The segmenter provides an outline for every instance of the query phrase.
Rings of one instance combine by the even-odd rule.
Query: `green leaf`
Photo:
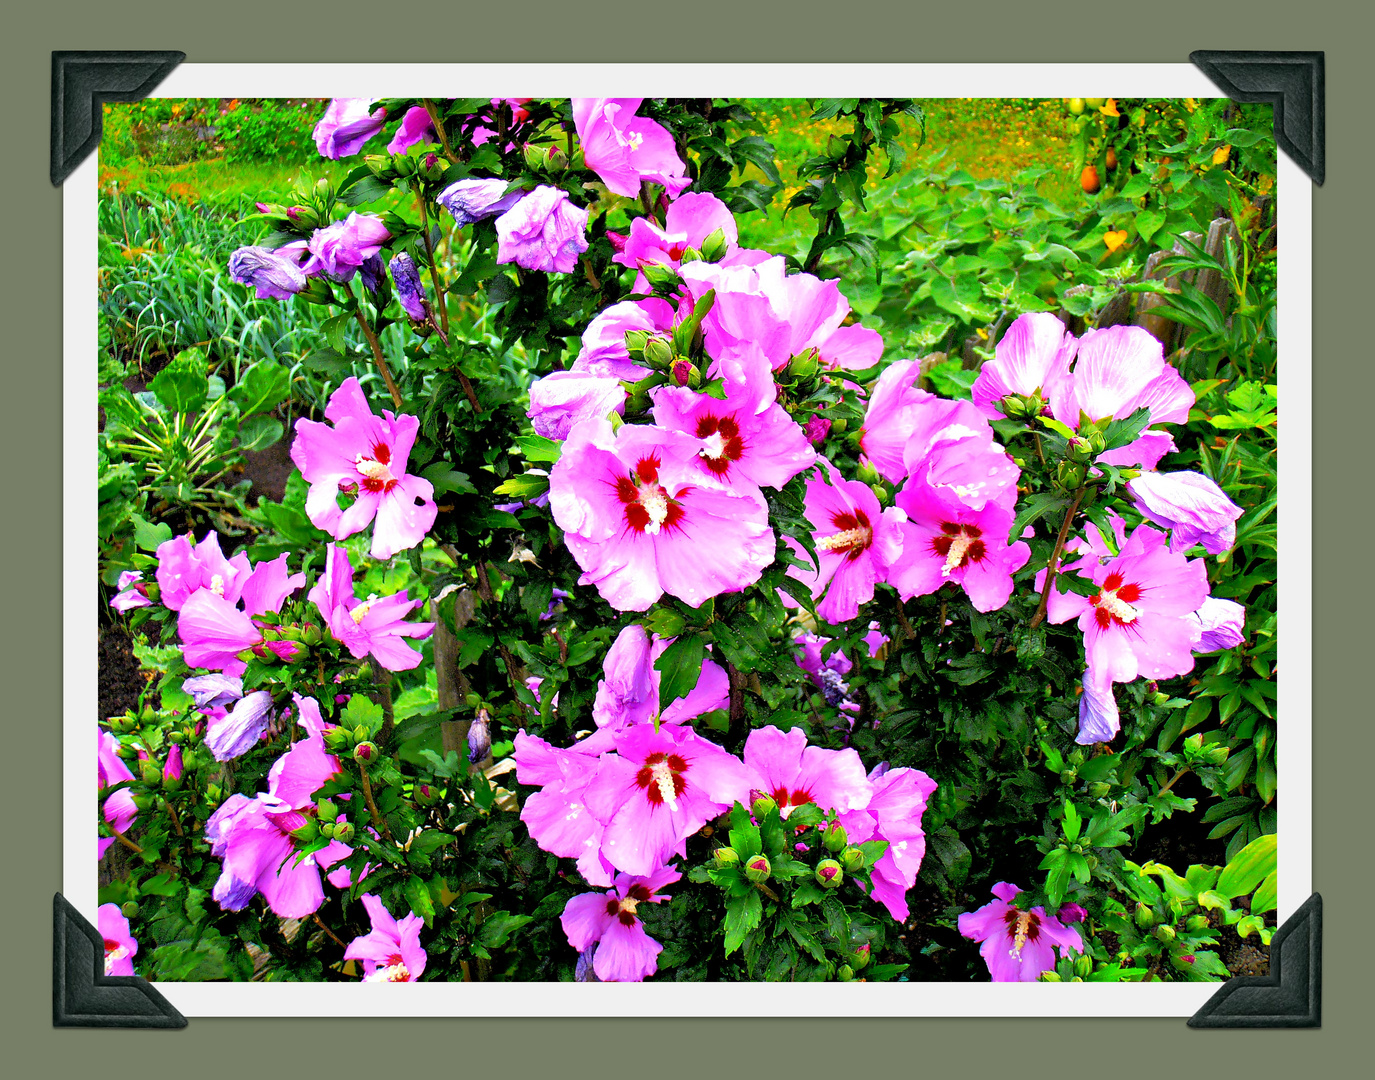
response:
[[[382,727],[384,720],[382,707],[373,702],[364,694],[354,693],[345,707],[339,719],[340,724],[351,730],[361,726],[367,730],[370,738],[374,737]]]
[[[208,382],[205,367],[205,358],[199,349],[192,348],[180,353],[148,384],[148,388],[169,411],[186,414],[196,412],[206,402],[208,395]]]
[[[557,462],[560,458],[562,447],[560,443],[536,434],[521,435],[515,440],[517,445],[526,459],[533,462]]]
[[[434,906],[428,885],[423,879],[415,875],[411,875],[407,880],[404,887],[404,893],[413,913],[422,917],[427,927],[433,926]]]
[[[706,649],[705,639],[699,634],[691,634],[677,637],[654,663],[653,668],[661,673],[659,692],[659,707],[660,713],[677,699],[687,696],[696,686],[700,676]]]
[[[163,521],[153,525],[137,514],[131,514],[135,529],[135,542],[139,548],[148,551],[155,551],[158,546],[164,542],[171,539],[173,535],[171,527]]]
[[[762,843],[759,828],[750,819],[750,812],[737,802],[731,812],[731,827],[729,834],[731,845],[739,855],[742,863],[762,852]]]
[[[1009,532],[1009,542],[1014,543],[1019,540],[1024,529],[1041,517],[1054,511],[1068,508],[1069,500],[1066,496],[1045,492],[1035,495],[1028,499],[1015,520]]]
[[[1066,800],[1064,804],[1064,814],[1063,829],[1065,838],[1073,844],[1080,836],[1081,820],[1073,803]]]
[[[502,911],[488,915],[477,930],[476,939],[484,946],[490,949],[505,946],[514,931],[534,920],[532,915],[514,915],[508,912]]]
[[[290,396],[290,374],[287,368],[272,360],[261,360],[244,370],[235,386],[229,392],[229,397],[238,406],[242,416],[268,411]]]
[[[1277,835],[1270,834],[1262,836],[1248,844],[1230,860],[1222,872],[1217,884],[1217,891],[1223,895],[1232,898],[1250,893],[1256,889],[1266,877],[1277,871]]]
[[[1136,214],[1135,223],[1138,233],[1145,241],[1149,242],[1151,238],[1165,224],[1166,214],[1157,210],[1146,210]]]
[[[240,423],[238,431],[238,444],[241,451],[261,451],[275,444],[282,438],[285,430],[283,424],[274,417],[263,415],[255,415],[248,418]]]
[[[725,920],[725,952],[727,956],[740,948],[748,934],[759,925],[762,918],[762,904],[760,891],[752,888],[743,897],[732,899],[727,904]]]

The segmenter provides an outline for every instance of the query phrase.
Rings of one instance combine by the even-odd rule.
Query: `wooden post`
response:
[[[458,645],[455,635],[440,616],[437,597],[431,601],[431,618],[435,622],[434,643],[434,656],[437,686],[437,705],[440,710],[458,709],[463,705],[470,686],[457,665]],[[446,754],[450,750],[467,755],[467,735],[471,720],[441,721],[441,753]],[[475,604],[471,591],[465,588],[461,590],[455,600],[455,626],[461,628],[470,620],[475,610]]]
[[[1230,235],[1234,245],[1238,245],[1240,241],[1239,233],[1234,222],[1229,218],[1217,218],[1211,222],[1204,251],[1225,265],[1225,239]],[[1226,303],[1230,290],[1229,286],[1223,277],[1220,269],[1207,269],[1199,271],[1193,283],[1198,289],[1213,300],[1222,312],[1226,313]]]
[[[1167,357],[1173,352],[1182,337],[1183,326],[1163,316],[1149,314],[1151,309],[1166,302],[1166,294],[1142,293],[1138,298],[1135,325],[1142,327],[1159,340]],[[1157,268],[1160,262],[1172,254],[1185,254],[1183,243],[1176,242],[1171,252],[1161,251],[1153,252],[1148,258],[1142,276],[1142,280],[1160,280],[1161,275]],[[1177,292],[1179,288],[1179,276],[1164,278],[1165,288]],[[1203,238],[1200,233],[1188,232],[1182,236],[1195,243],[1201,243]]]

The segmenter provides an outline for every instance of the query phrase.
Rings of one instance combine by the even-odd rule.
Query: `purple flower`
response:
[[[818,414],[813,414],[804,426],[804,432],[809,442],[814,446],[819,446],[826,440],[832,425],[832,421]]]
[[[657,957],[663,947],[646,933],[637,910],[640,904],[670,899],[657,891],[682,877],[677,871],[664,867],[645,876],[617,875],[612,890],[605,893],[585,894],[569,898],[561,918],[561,923],[571,946],[580,952],[578,964],[580,971],[585,968],[583,957],[595,947],[592,963],[596,981],[642,981],[657,970]]]
[[[1211,479],[1199,473],[1187,471],[1164,473],[1151,471],[1143,473],[1128,482],[1127,487],[1136,500],[1138,509],[1146,519],[1171,531],[1170,551],[1186,551],[1200,543],[1209,554],[1221,554],[1235,545],[1236,521],[1243,513]]]
[[[553,371],[530,386],[530,409],[526,412],[535,431],[544,437],[560,441],[566,439],[573,426],[584,420],[606,419],[609,413],[623,414],[627,393],[619,379],[577,370]]]
[[[380,217],[352,212],[348,218],[316,230],[306,244],[311,256],[301,269],[308,276],[322,273],[333,281],[347,282],[368,258],[377,254],[391,236]]]
[[[380,290],[385,276],[385,269],[384,264],[379,254],[372,254],[358,266],[359,277],[365,289],[370,293],[376,296]]]
[[[894,919],[904,921],[910,912],[905,896],[915,883],[925,851],[925,836],[921,821],[929,799],[937,787],[936,782],[920,770],[909,768],[892,768],[881,762],[867,775],[872,792],[868,805],[862,809],[840,813],[839,819],[853,845],[873,840],[884,840],[889,845],[872,870],[872,897],[885,906]]]
[[[192,696],[195,707],[200,710],[214,709],[232,704],[243,696],[242,679],[215,673],[206,675],[191,677],[182,682],[182,691]]]
[[[451,213],[458,227],[503,214],[515,206],[525,195],[525,191],[517,190],[507,194],[508,182],[500,178],[472,178],[458,181],[447,187],[437,196],[436,201]]]
[[[498,240],[498,265],[513,262],[524,269],[555,273],[568,273],[576,268],[578,255],[589,248],[585,234],[589,212],[570,203],[567,191],[543,185],[536,188],[495,221]]]
[[[379,897],[372,894],[362,894],[361,899],[370,917],[372,928],[368,934],[355,938],[346,949],[344,958],[361,960],[364,967],[363,982],[416,982],[426,967],[427,955],[419,940],[420,931],[424,924],[421,917],[412,913],[398,922],[386,909]]]
[[[638,270],[648,265],[660,265],[678,269],[688,248],[701,249],[706,239],[717,231],[721,232],[728,252],[734,252],[738,239],[738,230],[734,217],[724,203],[713,194],[691,192],[682,195],[670,205],[662,229],[650,218],[640,217],[633,220],[630,233],[613,261]],[[640,274],[634,287],[636,292],[650,292],[646,279]]]
[[[273,249],[254,246],[241,247],[231,254],[228,264],[230,279],[238,283],[256,288],[257,299],[287,300],[307,287],[307,274],[300,265],[300,257],[307,247],[307,241],[301,240]]]
[[[125,571],[120,574],[116,586],[120,590],[111,600],[109,605],[122,613],[140,607],[151,606],[152,602],[148,597],[148,585],[141,582],[142,574],[137,571]]]
[[[394,256],[389,264],[398,299],[410,320],[414,323],[424,323],[429,317],[429,306],[418,268],[409,253],[401,252]]]
[[[104,974],[108,976],[131,976],[135,974],[132,958],[138,951],[138,944],[131,934],[129,923],[115,903],[105,903],[98,908],[97,926],[104,940]]]
[[[1083,692],[1079,701],[1079,729],[1075,742],[1085,745],[1111,741],[1120,730],[1120,717],[1111,682],[1103,683],[1097,681],[1087,669],[1082,680]]]
[[[1227,599],[1209,597],[1194,614],[1202,628],[1202,636],[1194,651],[1201,653],[1236,647],[1244,642],[1245,607]]]
[[[433,124],[427,109],[421,106],[414,106],[407,110],[391,141],[386,148],[389,154],[403,154],[416,144],[431,139],[434,134]]]
[[[1056,958],[1053,946],[1059,946],[1063,955],[1073,952],[1083,953],[1083,944],[1078,932],[1065,926],[1055,917],[1046,915],[1042,907],[1034,907],[1027,913],[1011,905],[1020,890],[1017,886],[1001,881],[991,889],[997,899],[975,911],[959,915],[958,924],[961,935],[982,942],[981,951],[994,982],[1036,981],[1041,973],[1055,968]]]
[[[521,730],[514,739],[514,758],[517,764],[517,778],[521,783],[541,785],[541,790],[525,798],[520,815],[531,836],[542,849],[557,856],[577,859],[577,871],[593,886],[610,886],[614,868],[603,853],[605,826],[587,808],[586,791],[598,772],[599,759],[577,749],[561,750]]]
[[[692,182],[685,176],[686,168],[677,155],[672,135],[658,122],[634,116],[643,99],[573,98],[572,105],[575,128],[583,148],[586,166],[597,174],[613,193],[629,197],[638,195],[642,180],[663,184],[670,199],[674,198]]]
[[[305,583],[305,574],[287,575],[287,555],[283,554],[278,559],[259,564],[241,584],[235,583],[233,591],[240,591],[241,608],[228,596],[216,591],[212,580],[211,587],[198,588],[182,604],[178,620],[178,633],[183,643],[182,651],[188,665],[223,670],[228,677],[243,674],[246,665],[237,655],[245,649],[271,649],[280,659],[291,660],[300,652],[295,642],[275,641],[264,644],[264,634],[252,616],[279,610],[287,595]]]
[[[307,597],[319,609],[334,637],[342,643],[356,659],[371,654],[381,667],[391,671],[410,670],[421,662],[421,654],[403,643],[400,638],[425,638],[433,632],[434,624],[405,621],[404,616],[420,604],[419,600],[411,601],[405,591],[381,598],[374,595],[360,602],[355,596],[352,585],[353,571],[345,548],[332,544],[327,547],[326,566],[320,579]]]
[[[365,98],[331,99],[325,113],[314,129],[313,136],[320,154],[328,159],[337,160],[356,154],[368,140],[381,131],[385,121],[385,109],[379,108],[369,114],[368,107],[372,100]]]
[[[163,771],[163,781],[176,781],[182,779],[184,772],[183,752],[180,744],[172,744],[168,750]]]
[[[486,759],[491,751],[489,716],[485,709],[479,709],[475,718],[470,725],[468,733],[469,760],[471,764],[477,765]]]
[[[562,456],[550,472],[550,505],[568,548],[584,572],[578,583],[596,585],[602,597],[619,610],[644,611],[666,592],[694,606],[721,593],[739,591],[756,581],[774,558],[775,542],[764,501],[758,490],[732,489],[710,480],[698,466],[699,441],[688,436],[643,425],[625,425],[617,434],[606,421],[588,420],[575,426],[565,441]]]
[[[1055,916],[1058,921],[1068,925],[1082,922],[1086,919],[1088,912],[1081,906],[1073,902],[1062,904]]]
[[[333,393],[324,413],[330,424],[298,419],[290,456],[310,486],[304,509],[312,523],[338,540],[357,533],[375,520],[370,555],[383,560],[420,542],[438,515],[430,481],[406,473],[406,463],[420,425],[417,417],[405,413],[399,417],[386,410],[380,419],[373,414],[356,378],[350,377]],[[345,511],[336,502],[340,490],[356,492],[355,502]]]
[[[250,693],[235,703],[232,709],[222,718],[209,720],[204,741],[215,760],[223,762],[239,757],[255,746],[266,731],[271,718],[272,695],[268,690],[258,690]]]

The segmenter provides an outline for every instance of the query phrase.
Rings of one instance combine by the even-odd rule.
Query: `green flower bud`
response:
[[[350,823],[345,821],[336,823],[334,827],[334,836],[335,840],[341,843],[346,844],[350,843],[354,836],[354,826]]]
[[[222,789],[216,783],[211,783],[206,786],[205,793],[207,802],[213,805],[218,804],[222,799]]]
[[[1090,460],[1093,453],[1091,444],[1089,439],[1083,436],[1075,435],[1068,440],[1067,452],[1071,460],[1078,462],[1086,462]]]
[[[306,286],[297,294],[307,302],[322,305],[334,304],[335,300],[334,294],[329,284],[320,276],[307,277]],[[242,652],[238,658],[244,659]],[[245,650],[251,656],[251,650]]]
[[[734,866],[739,863],[739,856],[733,847],[720,847],[713,852],[713,856],[717,865],[724,868]]]
[[[1211,925],[1210,921],[1206,915],[1197,914],[1190,917],[1186,921],[1186,929],[1192,933],[1197,933],[1209,929]]]
[[[139,912],[139,904],[135,901],[130,900],[124,903],[120,909],[123,916],[128,919],[135,918]]]
[[[1088,433],[1088,439],[1092,453],[1095,455],[1103,453],[1106,448],[1106,441],[1104,433],[1098,429],[1094,429]]]
[[[1023,420],[1028,418],[1031,414],[1023,397],[1017,394],[1008,394],[997,402],[996,406],[1007,418],[1015,420]]]
[[[421,805],[427,806],[432,805],[438,801],[439,795],[437,788],[433,785],[428,783],[415,784],[414,793],[416,801]]]
[[[360,724],[353,730],[353,737],[355,742],[360,743],[369,740],[370,733],[367,727]]]
[[[1066,784],[1073,784],[1077,777],[1077,770],[1073,768],[1065,768],[1060,774],[1061,781]]]
[[[656,370],[667,370],[673,362],[673,352],[669,343],[660,337],[652,337],[647,342],[644,349],[644,361],[650,367]]]
[[[871,959],[871,946],[868,942],[856,947],[851,954],[851,963],[855,971],[861,971],[868,965]]]
[[[820,367],[817,350],[813,348],[792,357],[787,366],[787,372],[790,376],[800,379],[808,379],[816,375]]]
[[[140,811],[146,811],[152,808],[155,804],[156,800],[151,794],[137,792],[132,794],[131,799],[135,806]]]
[[[853,847],[847,847],[840,854],[839,861],[845,871],[852,874],[863,868],[865,864],[865,856],[859,848]]]
[[[771,874],[771,865],[766,855],[760,854],[749,859],[746,864],[746,876],[749,881],[756,883],[761,883],[768,880]]]
[[[848,419],[841,417],[834,420],[832,424],[831,431],[834,433],[844,433],[848,428]]]
[[[1076,975],[1086,977],[1092,974],[1093,968],[1093,961],[1091,957],[1087,955],[1079,955],[1074,962],[1074,967]]]
[[[1154,936],[1163,943],[1169,943],[1174,941],[1176,937],[1176,932],[1173,926],[1167,924],[1163,924],[1156,927],[1153,932]]]
[[[1137,926],[1142,929],[1149,929],[1155,925],[1156,919],[1154,911],[1143,902],[1139,902],[1136,907],[1134,915],[1134,920]]]
[[[324,822],[319,825],[319,831],[320,835],[329,838],[333,838],[335,833],[335,824],[332,822]]]
[[[1048,982],[1061,982],[1062,980],[1058,973],[1052,970],[1045,970],[1039,976],[1039,981]]]
[[[1057,468],[1056,481],[1061,487],[1067,490],[1078,489],[1084,482],[1087,475],[1087,466],[1082,462],[1067,460],[1061,462]]]
[[[722,228],[717,228],[703,240],[701,247],[701,256],[703,260],[710,262],[716,262],[725,256],[729,248]]]
[[[362,741],[354,749],[353,754],[354,758],[361,763],[367,763],[375,760],[378,755],[378,751],[374,743],[370,741]]]
[[[406,155],[398,154],[392,156],[392,167],[395,171],[396,175],[403,177],[408,177],[416,173],[418,166],[416,160]]]
[[[1111,785],[1105,782],[1099,781],[1090,784],[1089,789],[1089,794],[1096,799],[1101,799],[1106,797],[1111,791]]]
[[[871,490],[880,504],[885,506],[891,504],[891,496],[887,487],[879,482],[869,485]]]
[[[547,151],[544,147],[528,144],[523,149],[523,155],[526,165],[533,170],[540,171],[545,169],[547,164]]]
[[[327,799],[320,799],[315,803],[318,819],[323,822],[332,822],[337,819],[339,812],[339,807],[333,802]]]
[[[627,351],[631,359],[642,359],[645,348],[651,337],[650,331],[638,330],[625,331],[624,338]]]
[[[846,830],[839,821],[832,821],[823,834],[823,844],[828,852],[835,853],[841,851],[848,845],[848,838]]]
[[[475,709],[481,707],[483,703],[479,694],[469,692],[465,697],[465,702],[470,708]]]
[[[325,177],[321,177],[315,185],[314,190],[315,195],[321,199],[325,199],[329,197],[331,193],[331,185],[329,179]]]
[[[680,266],[698,261],[702,261],[701,253],[695,248],[688,246],[684,250],[679,262]]]
[[[373,175],[379,179],[388,180],[394,178],[397,174],[390,155],[367,155],[364,159],[364,164]]]
[[[848,964],[844,964],[837,970],[837,977],[838,981],[847,982],[853,980],[854,976],[854,969]]]
[[[336,754],[347,751],[352,741],[351,733],[345,728],[336,726],[326,729],[323,736],[326,747],[329,751]]]
[[[844,873],[840,863],[832,859],[826,859],[817,864],[814,877],[817,883],[826,888],[837,888],[843,883]]]
[[[323,633],[319,626],[312,624],[306,624],[301,627],[300,640],[304,643],[312,646],[321,644],[323,641]]]
[[[179,744],[183,742],[187,736],[185,732],[180,730],[174,730],[169,732],[166,737],[169,744]]]
[[[145,783],[152,785],[156,785],[160,783],[161,779],[161,769],[154,760],[149,759],[144,761],[140,764],[140,776]]]
[[[566,170],[569,163],[567,155],[561,148],[554,146],[548,149],[546,153],[546,169],[552,172],[558,172]]]
[[[671,266],[658,263],[649,263],[641,267],[641,271],[653,287],[673,288],[677,286],[680,280],[677,270]]]
[[[761,793],[753,800],[751,808],[752,815],[756,821],[761,821],[772,811],[777,809],[777,803],[772,797]]]
[[[832,134],[827,137],[827,155],[833,161],[841,161],[846,155],[849,148],[849,141],[836,135]]]

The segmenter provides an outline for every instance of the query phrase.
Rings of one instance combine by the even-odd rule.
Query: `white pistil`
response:
[[[703,439],[703,448],[699,452],[700,456],[710,459],[718,459],[723,456],[725,449],[725,440],[718,430]]]
[[[119,960],[124,958],[129,955],[128,949],[122,945],[112,949],[107,949],[105,955],[105,962],[104,971],[106,975],[111,974],[114,964]]]
[[[941,573],[943,577],[949,577],[950,573],[961,565],[968,549],[973,543],[975,539],[962,531],[953,538]]]
[[[620,910],[635,916],[637,910],[638,902],[634,897],[627,897],[619,901]]]
[[[224,579],[220,574],[213,575],[208,588],[217,595],[223,597],[225,584]]]
[[[817,541],[818,549],[830,551],[835,550],[846,550],[867,545],[872,537],[872,530],[864,526],[859,526],[853,529],[841,531]]]
[[[1013,947],[1010,951],[1010,955],[1016,960],[1020,962],[1022,949],[1028,937],[1032,917],[1031,913],[1019,912],[1015,925],[1015,930],[1013,942]]]
[[[1098,606],[1123,623],[1129,624],[1135,621],[1139,616],[1138,609],[1117,597],[1116,590],[1109,591],[1104,590],[1099,593]]]
[[[403,961],[386,967],[376,969],[371,975],[365,977],[364,982],[393,982],[410,981],[411,974]]]
[[[639,489],[639,501],[648,514],[649,521],[644,530],[647,534],[657,535],[668,514],[668,503],[666,495],[661,485],[655,484],[640,484]]]
[[[395,480],[388,466],[378,461],[366,457],[360,453],[355,460],[355,467],[363,476],[386,483]]]
[[[350,615],[355,625],[359,625],[368,614],[373,606],[379,599],[375,593],[369,595],[366,601],[359,604],[350,611]]]
[[[659,762],[650,767],[653,780],[656,784],[662,800],[674,813],[678,810],[676,793],[673,773],[667,762]]]

